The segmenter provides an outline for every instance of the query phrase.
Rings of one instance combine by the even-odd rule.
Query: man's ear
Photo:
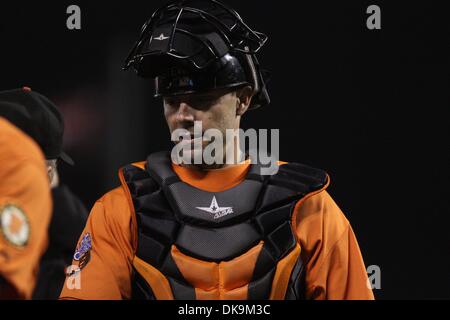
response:
[[[252,97],[253,97],[253,90],[251,86],[246,86],[236,91],[237,102],[236,115],[241,116],[246,112],[250,105]]]

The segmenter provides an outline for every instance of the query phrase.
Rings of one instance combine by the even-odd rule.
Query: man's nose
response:
[[[189,104],[185,102],[180,102],[180,104],[176,115],[177,121],[182,122],[192,122],[194,121],[193,108],[189,106]]]

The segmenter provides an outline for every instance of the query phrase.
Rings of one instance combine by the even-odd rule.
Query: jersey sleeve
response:
[[[306,265],[306,295],[307,299],[328,300],[369,300],[374,299],[373,293],[368,284],[368,279],[366,270],[357,240],[349,222],[327,191],[322,191],[298,202],[294,210],[293,225],[302,249],[301,256]]]
[[[48,241],[47,230],[51,215],[52,206],[49,183],[43,156],[31,140],[27,141],[28,138],[14,135],[12,142],[5,146],[5,136],[0,138],[0,265],[0,287],[4,288],[0,294],[2,298],[9,298],[30,299],[36,280],[40,258],[46,249]],[[4,297],[2,295],[8,291],[8,295]]]
[[[118,188],[106,194],[103,198],[96,202],[91,211],[75,252],[72,266],[67,269],[68,273],[59,299],[107,300],[131,299],[131,286],[132,262],[134,255],[134,249],[132,243],[133,226],[131,220],[131,213],[122,188]]]

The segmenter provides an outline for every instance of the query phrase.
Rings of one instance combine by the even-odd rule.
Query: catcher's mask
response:
[[[155,11],[149,20],[144,24],[140,37],[132,49],[126,61],[124,70],[133,67],[139,76],[155,79],[155,96],[170,96],[195,93],[202,93],[217,89],[235,89],[249,84],[253,89],[253,97],[250,108],[256,108],[262,105],[269,104],[270,100],[266,88],[266,72],[261,71],[256,54],[267,41],[267,35],[254,31],[245,24],[237,12],[216,0],[179,0],[174,1]]]

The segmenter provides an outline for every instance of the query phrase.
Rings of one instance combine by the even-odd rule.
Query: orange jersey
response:
[[[322,189],[298,201],[293,212],[292,227],[298,241],[302,260],[306,262],[306,298],[311,299],[373,299],[373,293],[367,285],[367,274],[355,236],[348,221],[328,193]],[[135,255],[137,244],[137,227],[136,218],[124,188],[120,187],[109,192],[95,203],[82,236],[89,234],[91,238],[90,260],[79,273],[68,278],[61,294],[61,299],[131,299],[131,286],[133,266],[140,266]],[[246,177],[250,164],[246,163],[218,170],[200,171],[173,165],[174,170],[181,180],[197,188],[211,192],[220,192],[240,184]],[[172,253],[179,267],[184,268],[183,273],[189,274],[189,259],[185,259],[181,253],[176,251]],[[244,258],[254,261],[256,253],[251,250]],[[197,298],[208,299],[208,295],[204,294]],[[201,277],[203,282],[207,276],[205,272]],[[134,164],[142,168],[144,163]],[[160,292],[160,296],[164,296],[165,292]],[[163,286],[157,290],[164,290]]]
[[[0,298],[30,298],[35,284],[39,260],[47,245],[47,230],[51,214],[52,204],[48,177],[45,166],[44,158],[38,146],[27,136],[3,118],[0,118],[0,278],[7,282],[8,294],[4,283],[0,285],[3,290],[0,294]],[[15,292],[10,292],[11,288]]]

